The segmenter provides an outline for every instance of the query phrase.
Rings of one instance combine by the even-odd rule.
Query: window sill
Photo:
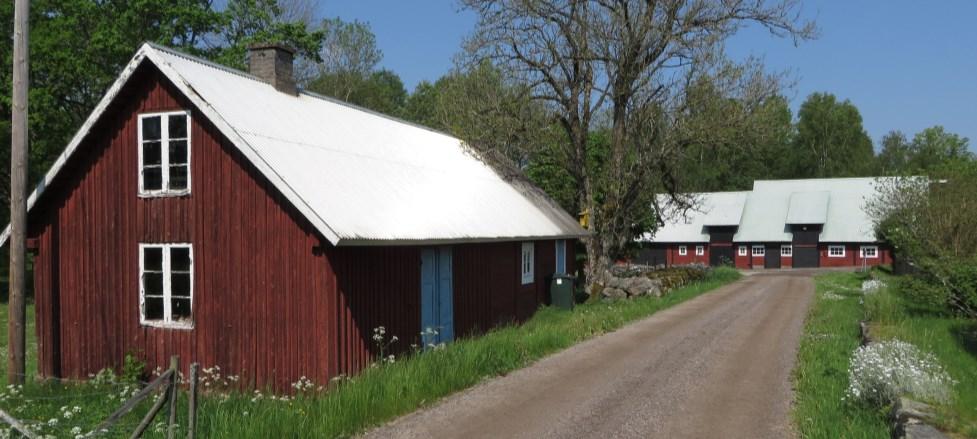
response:
[[[139,325],[146,327],[162,329],[185,330],[194,330],[194,323],[171,323],[151,321],[142,321]]]
[[[190,190],[186,190],[184,191],[176,191],[154,192],[139,192],[138,195],[139,198],[162,198],[179,197],[190,196]]]

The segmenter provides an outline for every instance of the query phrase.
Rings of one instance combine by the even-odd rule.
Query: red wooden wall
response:
[[[283,389],[303,375],[321,384],[340,373],[354,373],[367,365],[377,352],[371,337],[374,328],[381,325],[402,340],[394,348],[407,349],[419,332],[419,247],[331,247],[313,228],[177,91],[154,71],[144,65],[81,146],[72,161],[46,192],[31,215],[31,236],[40,239],[35,264],[35,286],[40,373],[47,376],[84,377],[103,368],[120,366],[127,353],[145,359],[150,369],[168,364],[169,355],[180,354],[184,365],[195,361],[206,367],[219,364],[224,374],[239,374],[248,385]],[[553,270],[553,241],[540,241],[536,251],[536,283],[519,286],[519,243],[469,244],[455,247],[456,334],[485,329],[501,321],[527,319],[545,298],[545,279]],[[193,330],[149,328],[139,324],[138,244],[142,242],[189,242],[193,244],[194,276]],[[137,195],[137,116],[140,112],[191,109],[192,195],[181,197],[140,199]]]

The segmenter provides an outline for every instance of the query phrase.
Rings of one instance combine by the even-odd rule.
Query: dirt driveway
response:
[[[740,281],[544,359],[531,366],[447,398],[431,407],[408,415],[366,435],[375,438],[693,438],[779,438],[792,436],[790,409],[792,397],[790,377],[805,315],[813,296],[813,281],[808,271],[756,273]]]

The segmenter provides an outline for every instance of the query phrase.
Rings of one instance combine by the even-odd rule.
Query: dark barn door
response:
[[[666,265],[666,249],[661,246],[656,246],[652,247],[647,247],[640,249],[636,258],[635,257],[635,262],[640,264],[652,266],[662,265]]]
[[[780,244],[767,244],[765,251],[764,264],[764,268],[781,268]]]
[[[792,260],[794,268],[817,268],[819,265],[819,258],[817,246],[809,246],[799,247],[795,245],[793,248],[793,256]]]
[[[714,267],[726,264],[732,265],[734,260],[733,257],[733,246],[711,246],[710,249],[709,265]]]

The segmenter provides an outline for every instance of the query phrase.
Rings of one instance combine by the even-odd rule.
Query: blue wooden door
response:
[[[450,247],[421,249],[421,320],[422,340],[424,345],[441,343],[453,340],[453,290],[452,267],[452,255]]]

